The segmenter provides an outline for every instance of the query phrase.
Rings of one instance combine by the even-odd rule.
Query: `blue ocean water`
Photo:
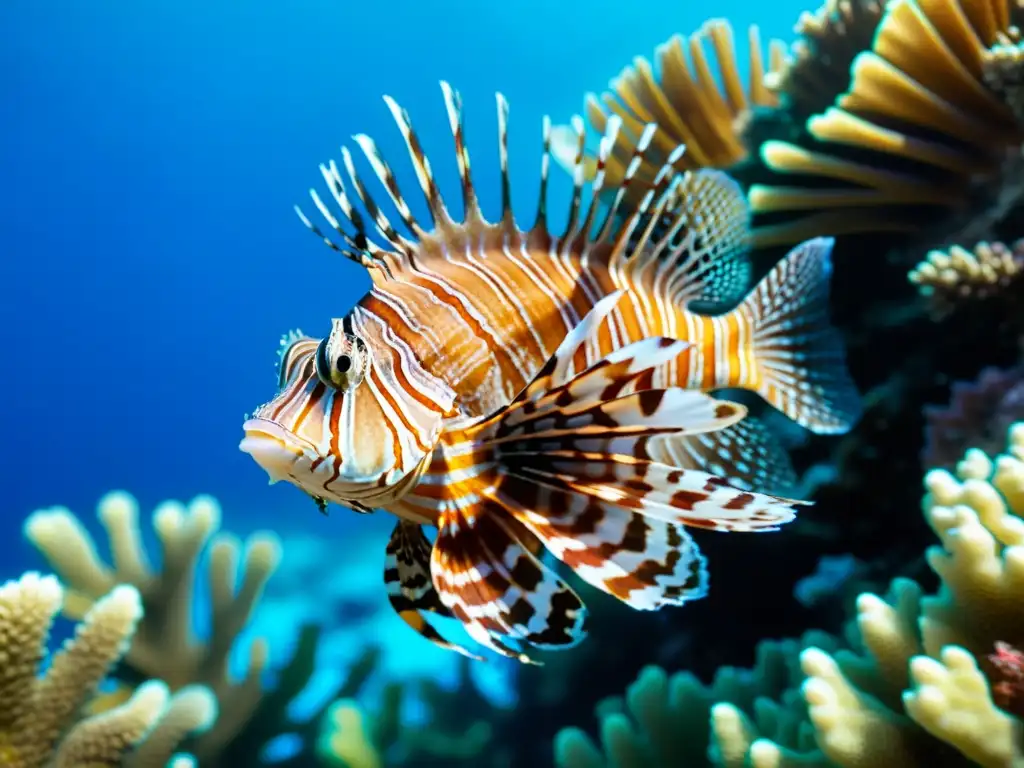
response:
[[[90,522],[96,499],[113,488],[129,490],[149,509],[161,500],[211,493],[223,502],[226,528],[242,533],[266,527],[330,552],[327,560],[356,562],[382,556],[387,523],[335,511],[326,520],[291,486],[267,487],[263,471],[237,449],[243,415],[272,395],[278,338],[293,326],[320,336],[370,285],[362,270],[331,252],[305,231],[292,209],[320,179],[316,164],[340,156],[338,147],[357,131],[372,134],[407,183],[412,180],[396,129],[380,97],[388,92],[410,110],[451,202],[457,206],[454,159],[438,81],[447,78],[463,95],[475,178],[487,212],[495,214],[498,200],[494,91],[500,89],[511,101],[511,159],[516,208],[522,221],[533,220],[543,113],[562,123],[637,54],[649,55],[670,33],[694,31],[709,14],[730,19],[741,41],[747,24],[758,21],[763,36],[787,39],[803,4],[723,0],[712,6],[677,2],[426,2],[155,0],[127,4],[9,0],[0,7],[0,320],[8,338],[0,375],[4,403],[2,533],[4,579],[42,563],[21,540],[20,523],[37,506],[66,504]],[[550,195],[557,220],[570,187],[558,173]],[[420,642],[410,633],[401,639],[408,647]]]

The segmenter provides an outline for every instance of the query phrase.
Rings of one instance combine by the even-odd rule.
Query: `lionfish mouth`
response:
[[[239,445],[240,450],[250,455],[267,473],[272,484],[282,480],[287,480],[293,477],[293,472],[298,462],[303,459],[309,460],[315,453],[313,446],[273,421],[257,418],[245,420],[243,426],[244,436]]]

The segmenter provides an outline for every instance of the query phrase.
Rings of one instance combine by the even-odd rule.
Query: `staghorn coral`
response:
[[[125,652],[142,615],[141,596],[133,586],[118,586],[93,603],[76,630],[75,635],[52,660],[43,676],[37,678],[37,668],[44,655],[51,624],[60,609],[66,593],[55,577],[29,573],[0,587],[0,718],[0,763],[7,768],[103,768],[161,768],[167,765],[179,742],[188,734],[208,727],[216,714],[216,703],[209,690],[192,686],[171,697],[166,685],[158,681],[145,682],[123,703],[107,712],[80,719],[79,712],[111,667]],[[174,762],[175,767],[192,764],[183,756]]]
[[[590,125],[603,135],[611,114],[623,120],[606,168],[606,186],[619,184],[634,149],[648,123],[660,126],[629,190],[631,199],[639,201],[674,148],[683,143],[687,148],[678,163],[679,171],[704,167],[724,168],[735,164],[749,155],[741,136],[752,109],[777,105],[777,97],[764,85],[765,77],[783,66],[785,45],[771,40],[766,64],[757,26],[748,29],[750,56],[748,88],[744,89],[730,23],[719,18],[705,23],[700,30],[686,38],[676,35],[657,49],[655,56],[657,70],[642,56],[610,82],[610,90],[598,98],[589,93],[584,107]],[[556,159],[572,173],[584,123],[576,122],[573,127],[560,126],[554,129],[552,148]],[[705,48],[710,42],[723,86],[717,83]],[[597,160],[592,156],[585,161],[589,177],[593,177]]]
[[[1010,0],[892,0],[886,6],[871,47],[854,58],[848,90],[806,123],[806,142],[767,141],[759,147],[761,160],[776,176],[770,182],[752,185],[749,196],[754,212],[762,215],[754,240],[759,246],[798,241],[816,235],[861,232],[919,232],[924,226],[940,227],[962,239],[982,239],[1016,202],[1021,191],[1018,175],[1024,129],[1007,102],[986,85],[984,62],[988,51],[1015,35]]]
[[[1000,242],[980,242],[970,251],[960,246],[953,245],[947,251],[933,250],[908,275],[910,282],[918,286],[920,295],[926,299],[936,317],[942,317],[954,310],[958,304],[971,300],[988,299],[1016,288],[1024,269],[1024,240],[1019,240],[1010,247]]]
[[[927,551],[928,562],[942,583],[937,594],[923,597],[921,587],[905,578],[894,582],[888,601],[869,593],[857,598],[857,618],[849,633],[853,650],[834,651],[810,637],[798,644],[770,645],[760,653],[782,652],[775,664],[762,663],[742,687],[729,691],[730,671],[722,671],[709,691],[683,673],[670,678],[659,670],[647,670],[627,694],[627,715],[607,715],[602,722],[603,752],[579,729],[565,730],[556,742],[556,760],[564,768],[698,765],[705,762],[703,748],[712,764],[727,766],[845,766],[861,768],[979,765],[989,768],[1024,765],[1024,724],[993,701],[1014,678],[992,657],[1003,644],[1024,638],[1024,517],[1024,422],[1010,428],[1008,452],[993,459],[979,450],[970,450],[953,473],[933,469],[925,478],[924,516],[941,542]],[[756,682],[769,698],[750,698]],[[730,700],[711,705],[708,727],[708,701],[723,695]]]
[[[815,12],[803,12],[793,30],[799,37],[790,48],[790,54],[784,66],[766,76],[766,85],[782,97],[784,109],[792,119],[802,122],[812,115],[829,107],[837,96],[848,88],[850,77],[850,67],[856,56],[870,47],[885,6],[885,0],[825,0]]]
[[[106,495],[98,504],[98,515],[109,537],[113,566],[102,563],[90,535],[70,511],[61,507],[34,512],[25,522],[25,533],[70,589],[63,613],[74,619],[81,618],[102,596],[121,583],[137,588],[146,612],[119,669],[119,676],[130,684],[149,678],[160,680],[176,692],[194,684],[203,684],[215,693],[220,713],[215,724],[188,746],[202,765],[215,765],[227,745],[238,736],[259,707],[263,694],[260,678],[268,652],[259,640],[251,646],[247,674],[239,683],[229,679],[228,658],[237,635],[245,625],[280,555],[275,537],[257,533],[245,545],[241,585],[235,583],[241,546],[234,538],[222,534],[214,538],[210,549],[211,631],[207,642],[197,642],[192,632],[193,584],[199,556],[219,526],[221,510],[213,498],[200,496],[187,505],[167,501],[156,509],[152,518],[161,546],[161,571],[153,571],[141,541],[137,502],[129,494],[117,492]]]

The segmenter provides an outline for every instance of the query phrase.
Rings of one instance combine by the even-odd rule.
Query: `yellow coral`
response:
[[[29,573],[0,587],[0,751],[0,763],[6,768],[84,768],[124,766],[131,768],[153,768],[166,765],[181,738],[210,724],[212,696],[206,690],[195,690],[189,699],[171,700],[167,686],[158,680],[142,684],[125,703],[104,713],[79,720],[79,711],[110,668],[123,654],[143,613],[139,593],[133,586],[119,586],[95,602],[77,628],[74,638],[54,657],[43,677],[37,677],[37,665],[43,656],[52,621],[61,608],[65,592],[56,578]],[[147,737],[158,737],[142,756],[142,745]],[[175,710],[177,723],[171,728],[168,714]]]
[[[749,60],[748,87],[744,87],[730,23],[714,18],[686,38],[677,35],[656,49],[656,69],[646,58],[638,57],[610,83],[609,90],[600,97],[586,96],[586,113],[590,126],[603,135],[612,114],[622,121],[605,170],[606,184],[614,187],[622,180],[634,149],[648,123],[659,127],[627,193],[632,202],[640,200],[674,149],[681,144],[687,145],[677,167],[680,171],[704,167],[725,168],[745,159],[749,153],[741,135],[753,108],[777,105],[777,98],[765,84],[765,78],[783,67],[785,44],[771,40],[766,60],[757,26],[748,29]],[[572,174],[575,170],[579,136],[584,126],[580,119],[572,127],[558,126],[552,132],[552,151],[557,161]],[[596,158],[588,155],[583,162],[585,178],[592,179],[596,173]],[[713,63],[716,63],[721,85],[716,82]],[[714,57],[707,53],[709,43]]]
[[[68,509],[60,507],[34,512],[25,522],[25,534],[72,590],[64,612],[72,618],[80,618],[100,597],[119,583],[137,587],[146,611],[123,662],[145,678],[161,679],[172,689],[185,691],[194,683],[209,687],[216,696],[220,712],[215,724],[191,745],[200,761],[216,756],[249,720],[263,696],[260,677],[269,655],[264,642],[256,641],[251,648],[247,674],[240,683],[230,680],[227,673],[227,657],[238,634],[243,629],[281,555],[276,537],[257,533],[243,546],[233,537],[217,533],[222,510],[213,498],[201,495],[187,505],[165,501],[153,512],[153,524],[162,545],[163,560],[159,573],[150,566],[139,529],[137,501],[127,493],[113,492],[100,499],[97,514],[108,534],[113,566],[104,565],[88,532]],[[212,635],[206,643],[197,642],[192,633],[193,582],[199,556],[211,538],[209,573]],[[240,554],[243,561],[241,585],[236,583]]]
[[[972,251],[955,245],[947,251],[934,250],[908,274],[910,281],[919,287],[920,294],[929,301],[935,314],[941,316],[953,310],[959,302],[974,299],[984,299],[997,295],[1019,280],[1024,270],[1024,241],[1019,241],[1011,247],[999,242],[977,244]]]
[[[319,742],[318,751],[325,764],[346,766],[344,768],[382,768],[383,758],[375,744],[367,720],[367,716],[357,702],[350,700],[339,700],[333,704],[325,719],[324,731]]]
[[[649,765],[653,754],[665,768],[700,764],[692,757],[697,748],[678,739],[667,742],[659,735],[684,726],[688,717],[703,718],[708,696],[726,699],[711,708],[711,755],[715,765],[778,768],[801,765],[853,768],[911,768],[927,765],[1021,768],[1024,764],[1024,723],[997,707],[980,661],[992,652],[997,641],[1024,639],[1024,423],[1011,427],[1007,452],[993,459],[978,450],[969,451],[953,473],[935,469],[925,477],[924,515],[941,542],[927,551],[928,561],[943,583],[937,595],[922,596],[919,586],[906,580],[895,581],[889,601],[866,593],[857,600],[857,652],[831,651],[807,640],[798,647],[772,645],[798,660],[803,681],[798,702],[793,699],[794,690],[777,693],[779,705],[762,698],[754,702],[746,691],[726,689],[722,671],[709,692],[686,675],[674,676],[669,683],[688,695],[649,694],[667,690],[664,672],[644,672],[628,698],[630,718],[618,714],[603,721],[604,743],[611,763],[621,768]],[[569,768],[600,768],[608,763],[580,731],[566,730],[555,745],[559,765]],[[753,679],[769,679],[770,667],[763,666]]]
[[[1017,166],[1006,163],[1009,152],[1019,157],[1024,130],[1004,96],[986,85],[985,59],[989,50],[1013,34],[1013,0],[892,0],[887,3],[870,48],[853,59],[848,90],[805,123],[809,139],[799,144],[782,141],[765,141],[759,152],[766,167],[778,174],[778,183],[755,184],[748,193],[755,214],[789,214],[797,218],[764,225],[755,232],[755,242],[762,245],[799,241],[815,235],[876,231],[917,232],[930,223],[953,228],[999,216],[1021,194]]]

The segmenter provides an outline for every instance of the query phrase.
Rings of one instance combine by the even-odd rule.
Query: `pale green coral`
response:
[[[993,459],[978,451],[969,451],[954,473],[934,470],[925,477],[924,515],[941,542],[927,551],[928,562],[943,582],[937,594],[923,597],[917,584],[902,579],[894,583],[888,601],[871,594],[860,595],[850,640],[853,650],[838,651],[818,642],[764,644],[758,667],[746,685],[730,686],[736,673],[723,670],[709,689],[684,673],[668,677],[659,670],[645,670],[626,696],[625,713],[605,714],[601,729],[602,751],[577,729],[562,731],[556,742],[556,762],[564,768],[721,765],[730,767],[787,768],[794,766],[841,766],[845,768],[913,768],[917,766],[981,765],[987,768],[1024,767],[1024,727],[1017,718],[996,706],[983,667],[978,667],[999,641],[1020,642],[1024,631],[1024,423],[1011,427],[1007,452]]]

